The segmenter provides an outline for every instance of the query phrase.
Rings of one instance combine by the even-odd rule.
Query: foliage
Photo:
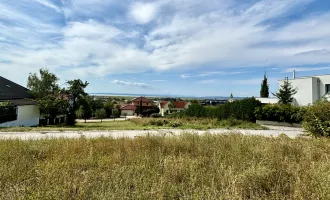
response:
[[[114,108],[113,110],[112,108],[112,113],[113,117],[117,118],[120,117],[120,113],[121,114],[119,109],[118,108]]]
[[[97,118],[101,119],[101,123],[102,121],[102,119],[106,117],[106,110],[103,108],[96,110],[95,115]]]
[[[104,108],[106,112],[106,116],[109,117],[111,116],[113,108],[114,108],[114,106],[113,102],[109,100],[110,101],[105,102],[104,107]]]
[[[298,92],[297,89],[292,86],[288,79],[285,79],[282,85],[280,85],[278,92],[274,94],[273,92],[274,97],[275,96],[279,99],[279,103],[282,104],[288,104],[292,103],[294,99],[293,96],[294,95]]]
[[[256,108],[255,113],[257,119],[260,120],[275,121],[279,122],[298,123],[302,122],[304,116],[306,111],[306,109],[302,107],[297,107],[290,104],[275,104],[273,105],[267,105],[260,107]]]
[[[60,89],[57,82],[59,81],[55,74],[50,73],[47,69],[40,69],[39,71],[40,75],[39,77],[36,73],[30,74],[32,73],[29,74],[27,86],[30,90],[31,91],[33,96],[38,99],[42,99],[45,97],[51,96],[59,91]]]
[[[205,107],[199,104],[191,104],[188,109],[185,110],[185,112],[186,116],[191,117],[206,117],[206,111]]]
[[[150,117],[155,118],[161,118],[163,116],[159,113],[154,113],[150,115]]]
[[[191,104],[199,104],[198,100],[194,99],[192,101],[191,99]]]
[[[219,111],[218,115],[219,119],[223,119],[234,118],[240,120],[244,120],[254,122],[256,120],[254,112],[256,108],[261,106],[261,102],[257,100],[254,98],[244,98],[246,99],[239,100],[232,102],[227,102],[226,104],[220,105],[218,107]]]
[[[83,119],[85,115],[85,111],[83,107],[84,106],[80,106],[78,110],[76,111],[76,115],[79,119]]]
[[[39,76],[35,73],[29,75],[28,80],[27,86],[30,90],[33,96],[37,99],[40,109],[41,114],[44,116],[52,119],[61,114],[65,114],[67,110],[68,106],[68,102],[66,98],[65,91],[61,90],[58,84],[59,79],[57,78],[55,74],[50,73],[47,69],[40,69],[39,71],[40,75]]]
[[[170,114],[169,117],[172,118],[195,117],[198,117],[217,118],[221,120],[230,118],[234,118],[240,120],[244,120],[254,122],[256,120],[254,112],[256,108],[261,106],[261,102],[257,100],[254,98],[248,98],[240,100],[239,100],[232,102],[228,102],[222,105],[216,106],[203,106],[199,104],[193,104],[186,110],[183,112]]]
[[[265,72],[264,77],[264,78],[261,85],[260,96],[260,97],[267,98],[269,97],[269,89],[268,80]]]
[[[13,104],[9,101],[2,101],[4,102],[0,102],[0,107],[7,107],[12,105]]]
[[[87,86],[88,86],[88,82],[84,82],[79,79],[75,79],[77,80],[71,80],[66,83],[69,85],[69,86],[67,90],[70,96],[70,100],[72,101],[72,105],[70,107],[67,117],[67,124],[70,125],[74,125],[75,123],[76,115],[76,111],[81,108],[80,107],[83,101],[84,101],[83,98],[87,96],[87,93],[84,91]],[[85,109],[87,109],[89,111],[87,107],[85,104]]]
[[[304,129],[314,136],[325,136],[330,137],[330,102],[325,99],[321,99],[321,100],[315,103],[314,105],[308,106],[307,111],[304,117],[304,121],[303,124]]]
[[[330,181],[330,162],[330,150],[329,139],[310,139],[298,138],[293,140],[284,137],[272,138],[234,134],[228,135],[216,135],[208,134],[201,136],[194,134],[183,134],[177,137],[149,136],[132,138],[64,139],[54,139],[34,141],[2,140],[0,144],[0,199],[7,199],[330,199],[329,185]]]

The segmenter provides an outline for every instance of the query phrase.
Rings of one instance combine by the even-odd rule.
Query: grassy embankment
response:
[[[228,135],[206,135],[200,136],[185,134],[177,137],[140,137],[133,139],[113,139],[109,138],[89,139],[82,138],[77,140],[60,139],[33,141],[22,141],[16,140],[0,141],[0,199],[330,199],[330,139],[308,139],[304,138],[290,139],[284,136],[276,138],[271,138],[252,136],[244,136],[236,134]]]
[[[185,129],[212,129],[216,128],[239,129],[264,129],[266,128],[254,123],[237,120],[232,119],[219,121],[216,119],[177,119],[161,119],[144,118],[142,119],[133,119],[125,121],[114,121],[98,122],[78,123],[74,126],[67,126],[61,125],[41,127],[20,127],[4,128],[0,128],[0,132],[18,132],[39,131],[87,131],[98,130],[102,131],[111,130],[139,130],[162,129],[174,128]],[[166,120],[165,124],[164,120]]]

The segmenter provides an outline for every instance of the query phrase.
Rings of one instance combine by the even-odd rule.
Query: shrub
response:
[[[187,116],[186,111],[181,111],[183,112],[178,112],[167,115],[168,118],[179,118],[179,119],[183,118]]]
[[[181,122],[175,121],[171,121],[169,124],[170,126],[174,128],[179,127],[183,125]]]
[[[163,116],[159,113],[154,113],[150,115],[150,117],[155,118],[161,118]]]
[[[153,126],[163,126],[164,124],[165,123],[161,120],[150,120],[149,124]]]
[[[275,104],[271,105],[264,105],[266,106],[256,108],[255,113],[256,119],[260,120],[264,120],[282,122],[294,123],[298,123],[302,122],[306,109],[302,107],[298,107],[288,104]]]
[[[308,107],[305,115],[303,125],[304,129],[314,136],[325,136],[329,137],[330,135],[330,103],[326,100],[324,99],[317,102],[315,104]]]
[[[185,112],[186,116],[191,117],[207,117],[206,114],[206,108],[203,106],[199,104],[192,104]]]
[[[254,113],[256,108],[261,107],[261,102],[257,100],[254,98],[246,98],[246,99],[234,101],[235,102],[228,102],[225,104],[219,106],[218,115],[220,120],[224,119],[233,118],[240,120],[255,122],[256,118]]]

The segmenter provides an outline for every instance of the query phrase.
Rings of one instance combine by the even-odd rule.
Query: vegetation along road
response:
[[[132,138],[140,136],[151,135],[178,135],[182,133],[194,133],[200,135],[207,133],[214,134],[228,134],[233,133],[247,135],[259,135],[271,137],[271,135],[275,137],[285,133],[288,137],[293,138],[300,136],[304,134],[303,130],[300,128],[282,127],[268,126],[268,130],[262,130],[240,129],[230,129],[232,130],[224,129],[195,130],[189,129],[184,130],[180,129],[165,129],[143,130],[120,130],[98,131],[54,131],[20,132],[0,132],[0,139],[11,139],[34,140],[40,139],[59,138],[77,138],[84,137],[88,138],[109,137],[118,138],[127,137]]]

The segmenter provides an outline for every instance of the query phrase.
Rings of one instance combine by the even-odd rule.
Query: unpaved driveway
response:
[[[35,140],[41,139],[58,138],[77,138],[84,137],[88,138],[107,137],[119,138],[124,137],[135,138],[133,137],[148,135],[146,134],[155,135],[178,135],[182,133],[195,133],[199,135],[207,133],[216,134],[239,133],[246,135],[259,135],[271,137],[273,136],[275,137],[283,133],[284,133],[291,138],[294,138],[305,133],[303,131],[301,128],[282,127],[270,126],[266,126],[271,130],[241,130],[235,129],[231,130],[225,129],[196,130],[167,129],[157,130],[122,130],[100,131],[75,131],[55,132],[49,131],[51,132],[0,132],[0,140],[7,139]]]

